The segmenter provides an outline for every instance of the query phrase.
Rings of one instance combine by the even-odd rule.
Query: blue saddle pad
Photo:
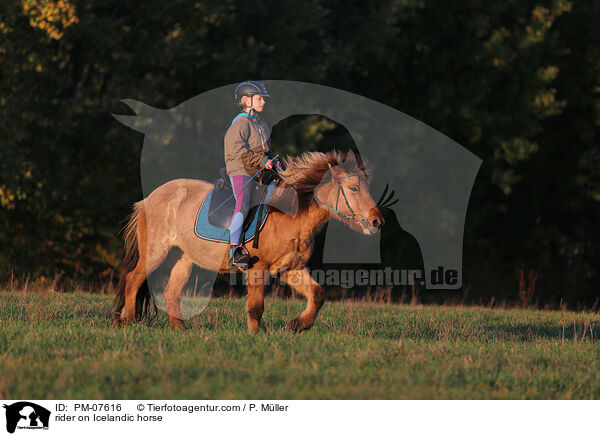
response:
[[[195,234],[202,239],[218,242],[229,243],[230,237],[230,233],[229,229],[218,227],[211,224],[208,219],[209,211],[211,200],[214,190],[214,188],[208,193],[198,211],[194,227]],[[244,242],[248,242],[254,239],[257,229],[257,227],[259,231],[263,228],[268,215],[268,207],[264,207],[263,212],[263,216],[260,223],[258,223],[258,215],[259,207],[252,207],[249,214],[246,218],[244,229],[247,225]],[[252,221],[248,224],[249,218]]]

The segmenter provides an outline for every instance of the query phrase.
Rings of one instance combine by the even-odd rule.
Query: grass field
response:
[[[90,294],[36,293],[0,293],[0,399],[7,399],[245,399],[600,399],[600,315],[586,313],[489,309],[481,308],[382,305],[354,302],[326,303],[313,329],[296,336],[282,330],[283,325],[304,308],[304,301],[267,299],[262,331],[255,335],[246,333],[244,299],[213,299],[203,313],[188,322],[189,330],[182,332],[169,330],[166,315],[161,312],[151,327],[136,325],[121,329],[109,328],[109,313],[113,297]]]

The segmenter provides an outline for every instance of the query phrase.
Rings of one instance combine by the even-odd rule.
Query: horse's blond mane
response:
[[[369,179],[370,175],[365,165],[364,159],[352,152],[342,152],[335,150],[326,153],[318,152],[306,152],[298,156],[285,157],[284,161],[286,169],[282,174],[284,181],[279,183],[271,197],[273,203],[285,201],[297,201],[299,214],[305,212],[313,201],[315,188],[323,183],[327,183],[331,178],[330,167],[339,166],[348,173],[358,173]],[[297,198],[284,198],[289,196],[290,189],[284,189],[288,186],[292,186],[297,194]]]

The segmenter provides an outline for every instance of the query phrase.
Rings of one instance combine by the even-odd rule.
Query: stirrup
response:
[[[237,267],[241,269],[247,269],[249,263],[250,257],[249,253],[247,249],[244,245],[236,245],[230,249],[230,262],[232,266]]]

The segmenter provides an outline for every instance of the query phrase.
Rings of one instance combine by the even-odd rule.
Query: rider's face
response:
[[[253,105],[254,109],[258,112],[262,112],[264,108],[266,102],[263,96],[259,95],[255,95],[253,99]]]
[[[251,104],[250,103],[250,100],[252,100],[252,107],[250,107],[258,112],[262,112],[264,108],[266,102],[263,96],[259,95],[255,95],[251,98],[247,97],[248,100],[247,105]]]

